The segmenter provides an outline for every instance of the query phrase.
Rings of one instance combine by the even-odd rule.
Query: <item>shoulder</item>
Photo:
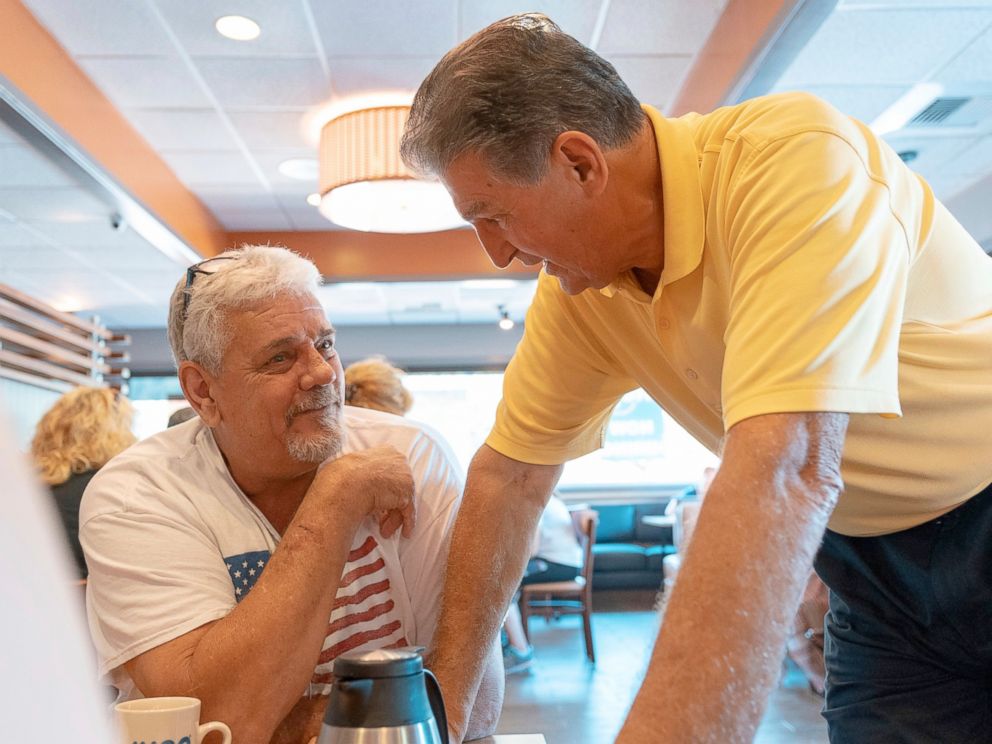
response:
[[[345,452],[383,446],[391,446],[407,456],[411,463],[424,458],[440,458],[457,470],[457,462],[447,442],[441,434],[427,424],[411,419],[369,409],[344,406]]]
[[[817,132],[838,135],[846,138],[855,134],[857,130],[856,122],[817,96],[802,92],[789,92],[756,98],[734,106],[720,109],[703,118],[723,129],[726,137],[730,139],[741,138],[753,146],[760,148],[777,141],[798,135]]]
[[[201,484],[205,481],[203,462],[210,459],[208,450],[214,447],[211,433],[197,418],[151,436],[136,443],[112,459],[93,476],[86,488],[81,509],[81,521],[103,514],[133,511],[169,511],[169,499],[164,499],[163,494],[176,492],[177,483]]]

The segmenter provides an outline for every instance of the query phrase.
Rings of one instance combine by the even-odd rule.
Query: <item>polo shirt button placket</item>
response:
[[[659,329],[664,330],[669,330],[671,325],[670,321],[666,318],[663,318],[658,321],[658,325]]]

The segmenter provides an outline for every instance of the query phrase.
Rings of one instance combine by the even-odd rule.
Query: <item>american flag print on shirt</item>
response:
[[[392,590],[383,552],[373,535],[367,535],[349,554],[334,602],[325,640],[312,680],[315,693],[329,694],[332,677],[333,660],[339,655],[348,651],[399,647],[408,645],[400,612],[392,597]]]
[[[263,551],[254,551],[225,557],[226,567],[231,578],[236,601],[240,603],[247,595],[257,581],[269,560],[270,552],[264,549]]]

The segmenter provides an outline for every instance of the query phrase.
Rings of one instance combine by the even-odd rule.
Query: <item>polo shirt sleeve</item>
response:
[[[526,317],[524,335],[505,373],[502,399],[497,409],[495,424],[485,443],[507,457],[530,464],[560,464],[602,447],[610,414],[621,397],[636,386],[583,320],[574,304],[584,301],[582,296],[570,298],[561,291],[556,280],[542,272],[535,297]]]
[[[898,391],[898,349],[910,256],[909,238],[897,215],[890,190],[870,160],[885,156],[875,144],[852,141],[832,131],[808,131],[780,137],[760,147],[743,147],[733,187],[728,191],[725,230],[730,252],[730,307],[722,385],[726,429],[745,418],[772,413],[818,411],[901,415]]]

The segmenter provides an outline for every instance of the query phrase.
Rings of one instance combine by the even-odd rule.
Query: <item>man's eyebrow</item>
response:
[[[265,345],[262,350],[266,352],[270,352],[282,347],[299,343],[301,339],[297,336],[287,336],[273,340]],[[316,340],[321,340],[328,337],[332,337],[336,335],[336,331],[332,326],[321,330],[317,335]]]

